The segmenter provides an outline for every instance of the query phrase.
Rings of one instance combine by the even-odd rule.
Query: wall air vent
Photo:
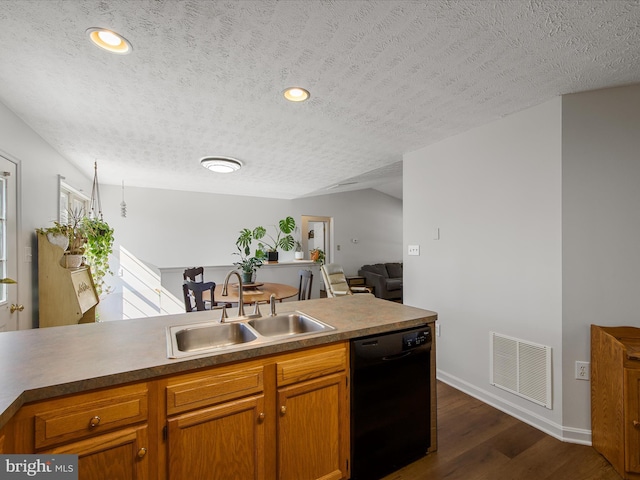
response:
[[[551,347],[528,342],[491,332],[490,343],[491,356],[490,377],[490,384],[515,394],[549,409],[552,409],[551,380]]]

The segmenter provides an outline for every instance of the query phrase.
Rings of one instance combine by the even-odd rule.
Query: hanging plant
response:
[[[105,283],[104,278],[106,274],[112,274],[109,268],[109,256],[112,252],[114,237],[113,235],[114,231],[103,219],[84,217],[83,222],[84,230],[86,238],[86,246],[84,252],[87,264],[91,265],[91,271],[96,289],[98,295],[109,292],[109,288]]]

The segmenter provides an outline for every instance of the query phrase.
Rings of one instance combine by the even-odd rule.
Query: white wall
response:
[[[438,312],[441,331],[438,341],[438,377],[556,436],[562,436],[562,373],[561,232],[561,99],[557,99],[456,136],[404,156],[403,188],[404,196],[404,244],[420,244],[420,256],[404,256],[405,303]],[[491,331],[553,347],[553,409],[550,410],[490,385],[489,335]],[[436,227],[440,229],[440,240],[434,240]]]
[[[19,165],[18,220],[18,276],[19,282],[17,286],[19,302],[25,306],[25,310],[19,314],[19,325],[21,329],[32,328],[33,322],[37,317],[37,247],[35,233],[35,228],[52,226],[52,220],[57,220],[58,210],[58,174],[63,175],[71,183],[90,195],[92,180],[86,177],[60,155],[47,143],[5,106],[0,102],[0,154]],[[88,159],[89,164],[93,165],[93,159]]]
[[[589,361],[589,324],[640,326],[640,85],[602,90],[566,96],[562,99],[563,121],[563,360],[564,425],[586,428],[590,423],[590,382],[574,381],[574,361],[579,360]]]

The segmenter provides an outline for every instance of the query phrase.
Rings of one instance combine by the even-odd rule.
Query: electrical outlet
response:
[[[579,380],[590,380],[590,362],[576,361],[575,364],[575,378]]]
[[[436,322],[435,325],[435,332],[437,337],[440,337],[440,324]]]
[[[408,255],[411,256],[419,256],[420,254],[420,246],[418,245],[408,245]]]

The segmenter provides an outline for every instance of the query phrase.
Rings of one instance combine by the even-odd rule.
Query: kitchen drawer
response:
[[[242,366],[222,367],[203,372],[182,376],[176,379],[172,379],[166,388],[167,414],[171,415],[203,407],[262,392],[264,388],[264,366],[255,362],[250,362]]]
[[[299,352],[284,356],[277,360],[277,386],[283,386],[347,370],[348,366],[348,344],[343,343],[332,346],[316,348],[309,353]]]
[[[121,387],[49,401],[33,405],[35,425],[35,448],[37,449],[84,438],[109,431],[118,428],[147,420],[148,404],[148,391],[146,383],[124,387]]]

